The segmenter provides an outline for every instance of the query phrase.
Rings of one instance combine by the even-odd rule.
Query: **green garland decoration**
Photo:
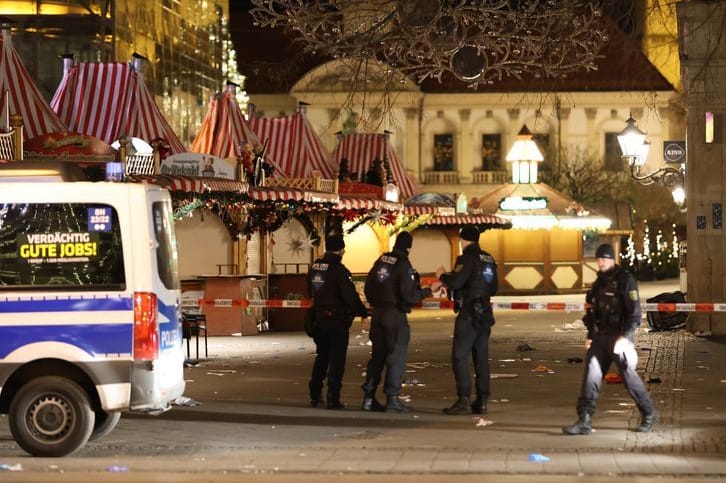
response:
[[[204,206],[204,202],[198,199],[194,199],[184,204],[179,204],[177,208],[174,210],[173,217],[176,222],[188,216],[196,209],[202,206]]]
[[[389,236],[393,236],[402,231],[412,232],[431,219],[435,215],[431,214],[426,214],[422,215],[403,215],[400,220],[389,229],[388,234]]]

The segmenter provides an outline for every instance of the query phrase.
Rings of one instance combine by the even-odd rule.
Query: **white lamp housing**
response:
[[[630,115],[626,122],[626,126],[617,136],[618,140],[623,156],[627,157],[630,165],[634,164],[643,165],[645,161],[640,162],[640,157],[642,156],[643,152],[646,134],[639,129],[635,124],[635,120]]]
[[[517,135],[517,139],[508,153],[505,160],[512,163],[512,182],[516,184],[537,183],[538,163],[544,160],[543,156],[526,125],[524,125]]]

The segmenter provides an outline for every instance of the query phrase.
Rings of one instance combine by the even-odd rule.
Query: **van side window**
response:
[[[178,273],[178,260],[176,240],[174,236],[173,225],[173,216],[171,205],[166,202],[154,202],[152,205],[152,213],[155,237],[158,244],[156,252],[158,274],[162,282],[166,288],[172,290],[180,288]]]
[[[116,211],[112,206],[100,203],[41,203],[19,204],[0,204],[0,290],[35,290],[46,287],[55,291],[61,290],[78,291],[109,290],[123,291],[126,285],[124,268],[122,238]]]

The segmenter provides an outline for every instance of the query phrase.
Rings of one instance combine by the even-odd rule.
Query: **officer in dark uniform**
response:
[[[315,261],[308,274],[308,287],[313,300],[314,322],[312,332],[316,348],[316,355],[309,384],[311,406],[316,407],[320,403],[323,383],[327,375],[327,409],[343,409],[344,405],[340,402],[340,394],[345,367],[349,336],[349,329],[355,316],[367,318],[367,310],[360,298],[352,281],[350,272],[341,262],[345,246],[342,234],[326,237],[326,251],[323,257]]]
[[[495,323],[489,299],[496,294],[498,287],[497,266],[492,256],[481,249],[478,242],[480,233],[476,227],[467,224],[460,232],[462,254],[457,258],[453,272],[444,273],[444,268],[440,266],[436,273],[440,281],[446,285],[455,303],[455,310],[458,314],[455,321],[454,335],[452,351],[452,366],[455,378],[458,398],[453,405],[443,410],[445,414],[453,415],[466,413],[485,414],[487,400],[490,394],[490,371],[488,359],[488,347],[491,328]],[[472,353],[476,382],[476,400],[470,402],[472,388],[468,358]]]
[[[408,253],[412,246],[412,236],[407,232],[403,232],[398,235],[392,251],[381,255],[367,275],[365,286],[365,295],[373,310],[369,336],[372,343],[372,355],[367,365],[366,378],[362,388],[365,394],[361,409],[367,411],[409,412],[413,409],[402,403],[399,397],[407,360],[407,353],[410,336],[410,329],[406,314],[410,312],[413,305],[432,294],[430,288],[421,288],[418,274],[413,268],[408,258]],[[384,366],[386,370],[384,386],[387,402],[385,408],[376,400],[375,394]]]
[[[637,354],[633,342],[634,333],[641,323],[641,310],[637,282],[631,273],[615,264],[615,255],[612,245],[602,244],[596,250],[596,257],[599,270],[596,280],[586,295],[587,311],[583,320],[587,328],[585,371],[580,396],[577,403],[578,420],[571,425],[562,428],[564,433],[571,435],[588,434],[592,431],[591,418],[594,413],[604,374],[608,371],[611,363],[615,362],[626,389],[634,400],[642,415],[641,424],[634,430],[640,432],[649,432],[654,425],[657,417],[652,400],[636,370]]]

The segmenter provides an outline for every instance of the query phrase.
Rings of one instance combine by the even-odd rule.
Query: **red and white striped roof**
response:
[[[235,85],[228,85],[224,92],[216,94],[210,101],[207,113],[201,127],[190,148],[191,152],[210,154],[222,158],[237,157],[241,156],[241,146],[246,143],[252,146],[261,145],[256,135],[242,113],[235,96]]]
[[[9,29],[3,29],[0,38],[0,113],[8,112],[10,116],[16,114],[22,116],[24,131],[24,139],[28,140],[43,134],[66,132],[66,128],[62,122],[41,95],[13,46]]]
[[[398,186],[403,199],[413,196],[417,191],[415,182],[404,169],[397,154],[389,141],[387,134],[367,133],[352,133],[339,136],[337,144],[331,155],[331,164],[338,167],[342,158],[346,158],[349,162],[349,172],[366,173],[370,167],[374,159],[388,160],[394,181]]]
[[[391,212],[399,212],[403,210],[403,205],[396,203],[383,200],[353,195],[340,195],[340,199],[333,208],[336,210],[379,210]]]
[[[127,177],[130,181],[153,184],[166,188],[170,191],[191,192],[195,193],[216,192],[232,192],[245,193],[248,188],[248,184],[237,181],[217,178],[207,178],[166,175],[134,175]]]
[[[432,205],[408,205],[404,207],[404,214],[409,215],[418,215],[433,214],[443,216],[451,216],[455,215],[456,211],[455,207]]]
[[[425,223],[429,225],[467,225],[465,224],[475,225],[511,226],[511,222],[503,218],[496,215],[467,215],[445,216],[438,216],[436,215]]]
[[[289,178],[299,178],[312,177],[314,171],[319,171],[323,178],[333,179],[335,171],[328,161],[329,155],[322,142],[305,116],[301,111],[287,116],[275,118],[261,118],[254,115],[250,116],[249,122],[258,139],[263,143],[268,142],[267,150],[265,154],[266,159],[282,171],[282,175]]]
[[[64,77],[51,101],[51,106],[71,131],[94,136],[111,145],[123,135],[140,138],[149,143],[158,138],[163,139],[170,147],[170,154],[185,152],[185,148],[164,117],[146,86],[142,77],[129,63],[79,63],[69,70]]]
[[[337,193],[320,192],[290,188],[262,187],[250,187],[248,191],[248,196],[254,200],[261,201],[283,201],[287,200],[302,201],[320,203],[324,202],[335,203],[339,200]]]

